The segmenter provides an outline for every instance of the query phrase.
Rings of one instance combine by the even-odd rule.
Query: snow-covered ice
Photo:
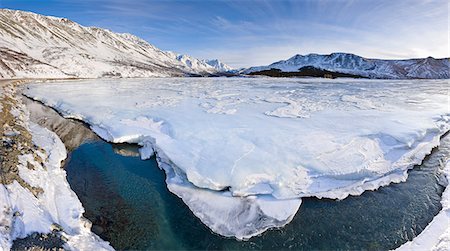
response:
[[[406,181],[408,168],[420,162],[439,142],[439,138],[449,127],[448,81],[444,80],[410,80],[406,81],[301,79],[193,78],[174,78],[168,79],[110,80],[85,80],[73,82],[29,84],[26,95],[43,102],[67,116],[83,120],[99,135],[107,141],[137,143],[141,145],[141,157],[148,158],[155,150],[161,167],[166,171],[168,188],[180,197],[200,219],[214,231],[222,235],[248,238],[269,228],[287,224],[299,208],[302,197],[313,196],[340,199],[395,182]],[[234,227],[240,220],[231,220],[244,211],[248,214],[247,223]]]

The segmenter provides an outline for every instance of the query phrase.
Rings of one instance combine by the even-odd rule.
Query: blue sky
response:
[[[447,0],[404,0],[360,0],[356,1],[330,0],[245,0],[231,1],[209,0],[187,0],[181,1],[161,0],[157,1],[131,0],[0,0],[0,7],[31,11],[42,14],[65,17],[86,26],[96,26],[110,29],[116,32],[126,32],[134,34],[162,49],[190,55],[200,58],[217,58],[234,67],[243,67],[268,64],[298,54],[344,52],[351,52],[365,57],[386,58],[449,57],[449,6]]]

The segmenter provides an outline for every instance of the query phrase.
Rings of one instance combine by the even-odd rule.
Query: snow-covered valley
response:
[[[43,102],[67,116],[85,121],[101,137],[111,142],[137,143],[141,145],[141,158],[147,158],[156,151],[160,168],[166,171],[168,189],[182,198],[198,218],[216,233],[241,239],[247,239],[272,227],[279,227],[288,223],[296,213],[303,197],[312,197],[341,199],[396,182],[406,181],[408,169],[417,164],[439,143],[439,137],[449,128],[448,117],[449,113],[446,82],[437,80],[419,81],[303,80],[237,79],[179,79],[114,80],[94,80],[29,85],[25,95]]]

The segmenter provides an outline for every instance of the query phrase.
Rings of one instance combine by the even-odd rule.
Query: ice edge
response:
[[[441,170],[445,177],[445,182],[446,187],[442,195],[441,201],[442,209],[433,219],[426,227],[422,232],[411,241],[404,244],[394,251],[420,251],[424,250],[437,251],[445,251],[450,250],[450,181],[450,159],[448,159]]]
[[[54,109],[65,117],[79,120],[89,125],[92,130],[104,140],[113,143],[131,143],[141,145],[140,154],[143,159],[150,158],[152,154],[156,154],[159,167],[166,172],[166,181],[168,189],[183,200],[193,213],[208,227],[214,232],[227,237],[234,237],[240,240],[246,240],[261,234],[271,228],[283,227],[293,219],[301,204],[301,198],[310,197],[337,199],[344,199],[350,195],[355,196],[360,195],[366,191],[373,191],[393,183],[406,182],[408,175],[408,171],[421,162],[436,147],[440,145],[440,138],[450,130],[449,126],[445,123],[443,128],[433,135],[431,140],[427,142],[419,141],[415,143],[416,147],[405,153],[403,158],[411,160],[389,173],[369,181],[364,180],[360,183],[345,187],[337,191],[329,191],[302,195],[298,198],[279,200],[270,195],[252,195],[244,197],[235,197],[228,191],[218,191],[206,188],[200,188],[191,183],[185,173],[168,159],[162,150],[155,146],[152,138],[145,135],[133,135],[129,137],[115,138],[111,132],[105,126],[96,124],[79,114],[74,114],[61,108],[56,104],[52,105],[44,98],[33,97],[25,94],[24,95]],[[270,215],[271,210],[264,210],[268,201],[281,203],[275,207],[286,209],[280,219]],[[221,205],[232,205],[231,214],[226,215],[225,211],[230,211],[229,207],[221,211],[216,205],[221,199],[228,200]],[[260,219],[262,215],[267,216],[262,221],[264,225],[255,224],[254,219]],[[245,221],[241,221],[240,215],[245,215]],[[202,207],[201,211],[195,210]]]

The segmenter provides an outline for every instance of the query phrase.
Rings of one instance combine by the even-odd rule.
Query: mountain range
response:
[[[358,77],[384,79],[411,79],[415,78],[422,79],[446,79],[450,78],[450,62],[449,58],[436,59],[431,57],[418,59],[396,60],[371,59],[348,53],[334,53],[326,55],[315,54],[301,55],[296,55],[286,60],[279,61],[266,66],[252,67],[247,69],[241,70],[242,74],[275,76],[321,76],[326,75],[348,77]]]
[[[68,19],[41,15],[29,12],[5,9],[0,9],[0,78],[85,78],[118,77],[128,78],[141,77],[207,76],[216,76],[226,72],[230,75],[264,75],[278,77],[307,76],[320,77],[354,77],[392,79],[430,78],[445,79],[450,78],[450,58],[436,59],[431,57],[418,59],[396,60],[371,59],[348,53],[334,53],[327,55],[312,54],[304,55],[296,55],[286,60],[279,61],[268,65],[236,70],[216,59],[212,60],[202,60],[186,55],[160,50],[146,41],[133,35],[125,33],[116,33],[109,30],[95,27],[84,27]]]
[[[40,15],[34,13],[14,10],[0,9],[0,78],[66,77],[85,78],[112,77],[162,77],[200,75],[206,75],[232,69],[218,60],[200,60],[187,55],[181,55],[171,52],[161,50],[134,35],[128,34],[115,33],[109,30],[93,27],[85,27],[67,19]]]

